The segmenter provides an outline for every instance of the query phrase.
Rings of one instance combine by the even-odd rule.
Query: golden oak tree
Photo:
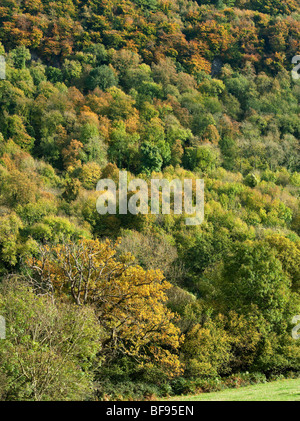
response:
[[[143,366],[158,364],[170,377],[181,373],[181,365],[176,352],[183,339],[178,328],[172,322],[177,316],[165,306],[167,299],[166,291],[171,287],[170,283],[164,280],[163,273],[159,270],[145,270],[141,267],[134,264],[134,257],[129,253],[117,257],[117,248],[121,240],[114,242],[108,240],[101,242],[97,240],[81,240],[78,244],[70,242],[52,247],[42,246],[39,259],[32,259],[28,262],[32,272],[32,280],[38,289],[50,292],[64,300],[69,296],[79,305],[89,304],[94,307],[100,323],[107,333],[103,346],[103,350],[112,357],[121,353],[133,357]]]

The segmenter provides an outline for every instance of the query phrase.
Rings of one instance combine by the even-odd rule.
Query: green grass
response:
[[[203,393],[199,395],[189,396],[178,396],[169,400],[196,401],[300,401],[300,379],[292,379],[290,380],[281,380],[263,384],[243,387],[236,389],[227,389],[221,392]]]

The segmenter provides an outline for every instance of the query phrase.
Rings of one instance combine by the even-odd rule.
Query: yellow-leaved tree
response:
[[[173,323],[177,316],[166,307],[167,296],[166,292],[172,285],[164,279],[163,273],[159,270],[145,270],[141,267],[134,264],[134,257],[129,253],[117,257],[117,248],[120,243],[120,238],[116,241],[82,240],[76,243],[68,242],[51,247],[46,245],[41,247],[39,258],[34,258],[27,262],[31,270],[31,278],[36,288],[64,300],[72,299],[79,305],[89,305],[93,306],[102,327],[108,333],[102,347],[108,359],[121,353],[133,357],[143,367],[159,365],[163,371],[171,377],[180,374],[182,370],[177,351],[183,339],[179,329]]]

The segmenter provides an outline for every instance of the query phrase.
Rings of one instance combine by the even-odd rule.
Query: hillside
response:
[[[300,177],[300,80],[292,76],[292,59],[300,53],[300,6],[297,0],[220,0],[216,1],[164,0],[2,0],[0,7],[0,54],[5,60],[5,78],[0,79],[0,313],[6,321],[6,340],[0,340],[0,399],[5,400],[59,400],[144,399],[192,390],[199,381],[212,382],[249,373],[259,377],[296,376],[300,373],[300,340],[292,336],[293,317],[300,314],[300,222],[299,199]],[[127,171],[128,182],[139,178],[150,191],[151,180],[193,180],[193,201],[196,202],[195,180],[204,179],[204,221],[198,225],[186,225],[186,213],[152,214],[150,196],[146,204],[146,212],[137,214],[122,213],[118,204],[115,214],[100,214],[96,207],[100,196],[96,186],[100,179],[109,179],[116,183],[116,193],[121,195],[120,171]],[[125,197],[131,199],[136,188]]]

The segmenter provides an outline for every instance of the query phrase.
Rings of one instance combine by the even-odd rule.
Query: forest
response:
[[[5,78],[0,79],[0,314],[6,321],[6,339],[0,339],[0,401],[56,401],[149,400],[169,396],[218,390],[283,378],[298,378],[300,374],[300,341],[292,337],[293,317],[300,314],[300,79],[292,78],[292,59],[300,53],[300,6],[298,0],[0,0],[0,54],[5,60]],[[151,179],[203,179],[205,186],[204,220],[200,225],[186,226],[184,214],[98,214],[96,204],[99,194],[95,187],[100,179],[112,179],[118,187],[119,171],[127,171],[128,181],[138,178],[150,183]]]

